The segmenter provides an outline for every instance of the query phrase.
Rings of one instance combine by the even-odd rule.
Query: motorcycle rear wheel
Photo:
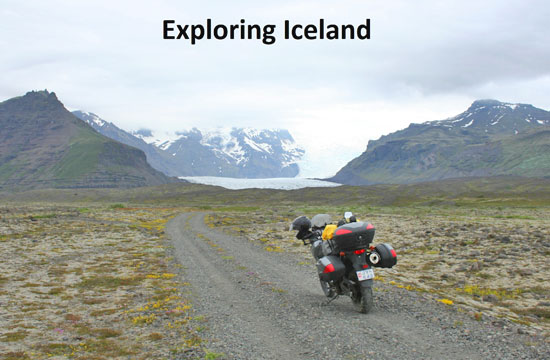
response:
[[[334,289],[331,287],[329,283],[323,280],[320,280],[320,283],[325,296],[330,298],[334,297],[335,293]]]
[[[352,300],[357,311],[361,313],[365,313],[365,314],[370,312],[374,304],[373,291],[371,287],[361,287],[360,289],[356,289],[357,293],[356,296],[352,296]]]

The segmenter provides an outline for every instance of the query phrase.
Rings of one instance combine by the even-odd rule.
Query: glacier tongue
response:
[[[179,177],[192,183],[194,183],[225,187],[223,188],[234,190],[254,188],[265,189],[270,189],[291,190],[309,187],[336,187],[342,185],[337,183],[319,180],[303,178],[276,178],[254,179],[231,178],[225,177],[203,176],[199,176],[195,177]]]

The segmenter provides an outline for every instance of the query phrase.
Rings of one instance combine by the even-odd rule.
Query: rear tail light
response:
[[[365,253],[366,250],[364,249],[359,249],[361,250],[356,250],[353,252],[357,255],[359,255]]]

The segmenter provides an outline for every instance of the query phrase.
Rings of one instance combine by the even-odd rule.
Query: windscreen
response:
[[[320,228],[325,226],[326,225],[331,223],[331,219],[330,215],[326,214],[318,214],[314,216],[311,221],[312,223],[312,227],[316,227]]]

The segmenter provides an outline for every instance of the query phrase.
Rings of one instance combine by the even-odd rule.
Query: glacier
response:
[[[195,176],[191,177],[179,177],[179,178],[193,183],[206,185],[219,186],[228,189],[235,190],[255,188],[262,189],[269,189],[292,190],[310,187],[337,187],[342,185],[337,183],[307,178],[276,178],[254,179],[205,176]]]

